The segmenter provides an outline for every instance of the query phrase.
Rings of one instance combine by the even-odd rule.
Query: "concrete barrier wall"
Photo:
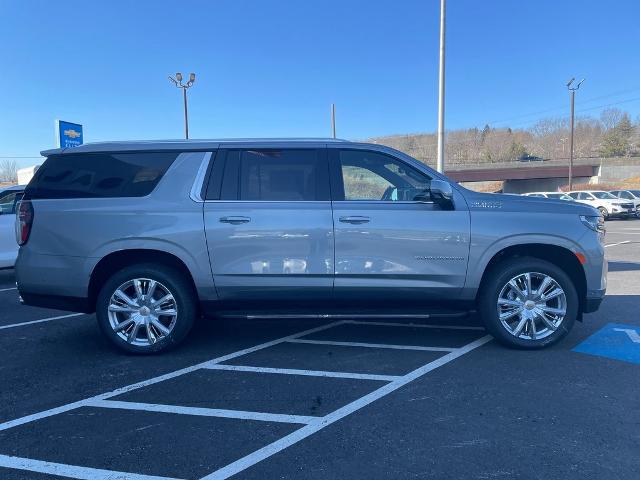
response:
[[[568,184],[568,178],[550,178],[546,179],[536,179],[514,180],[508,180],[504,182],[503,191],[505,193],[526,193],[538,191],[557,191],[559,186],[560,187]],[[574,177],[574,184],[587,183],[595,183],[594,181],[598,177]]]
[[[599,182],[619,181],[632,177],[640,176],[640,163],[622,165],[608,164],[605,158],[600,168]]]

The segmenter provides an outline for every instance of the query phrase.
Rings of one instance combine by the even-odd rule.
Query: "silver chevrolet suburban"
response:
[[[88,144],[75,148],[44,151],[47,159],[28,186],[16,219],[16,235],[20,247],[16,267],[17,284],[23,304],[95,313],[101,330],[115,345],[135,353],[161,352],[183,341],[197,317],[209,313],[257,316],[435,316],[477,310],[490,333],[504,345],[522,348],[541,348],[562,339],[583,314],[597,310],[605,294],[607,266],[603,246],[604,226],[598,211],[591,206],[558,200],[471,192],[403,153],[384,146],[327,139],[274,139],[266,140],[156,141]]]

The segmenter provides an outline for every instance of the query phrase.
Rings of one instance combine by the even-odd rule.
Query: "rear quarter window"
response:
[[[25,193],[28,198],[36,199],[83,198],[140,197],[150,194],[177,157],[178,152],[139,152],[137,153],[102,153],[53,155],[48,158],[29,184]]]

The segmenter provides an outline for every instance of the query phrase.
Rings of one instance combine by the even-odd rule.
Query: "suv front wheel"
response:
[[[129,352],[145,354],[164,351],[178,344],[186,337],[194,322],[197,312],[195,295],[189,281],[178,271],[167,266],[148,264],[141,264],[123,268],[108,279],[98,294],[96,305],[96,316],[101,330],[115,345]]]
[[[578,312],[578,297],[572,281],[566,273],[556,265],[540,259],[523,257],[505,260],[491,270],[480,293],[479,309],[488,330],[499,342],[507,346],[525,349],[543,348],[556,342],[566,336],[573,326]]]

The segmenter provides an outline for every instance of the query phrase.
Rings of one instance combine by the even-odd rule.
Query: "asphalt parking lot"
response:
[[[136,357],[116,351],[102,336],[92,316],[19,306],[12,271],[0,271],[0,479],[140,479],[255,479],[400,478],[637,479],[640,471],[640,353],[640,315],[640,220],[608,221],[606,243],[610,266],[608,294],[599,312],[585,316],[564,341],[546,350],[531,352],[508,350],[494,343],[474,317],[458,320],[387,321],[383,319],[332,321],[291,319],[269,320],[218,319],[200,322],[184,346],[163,356]]]

